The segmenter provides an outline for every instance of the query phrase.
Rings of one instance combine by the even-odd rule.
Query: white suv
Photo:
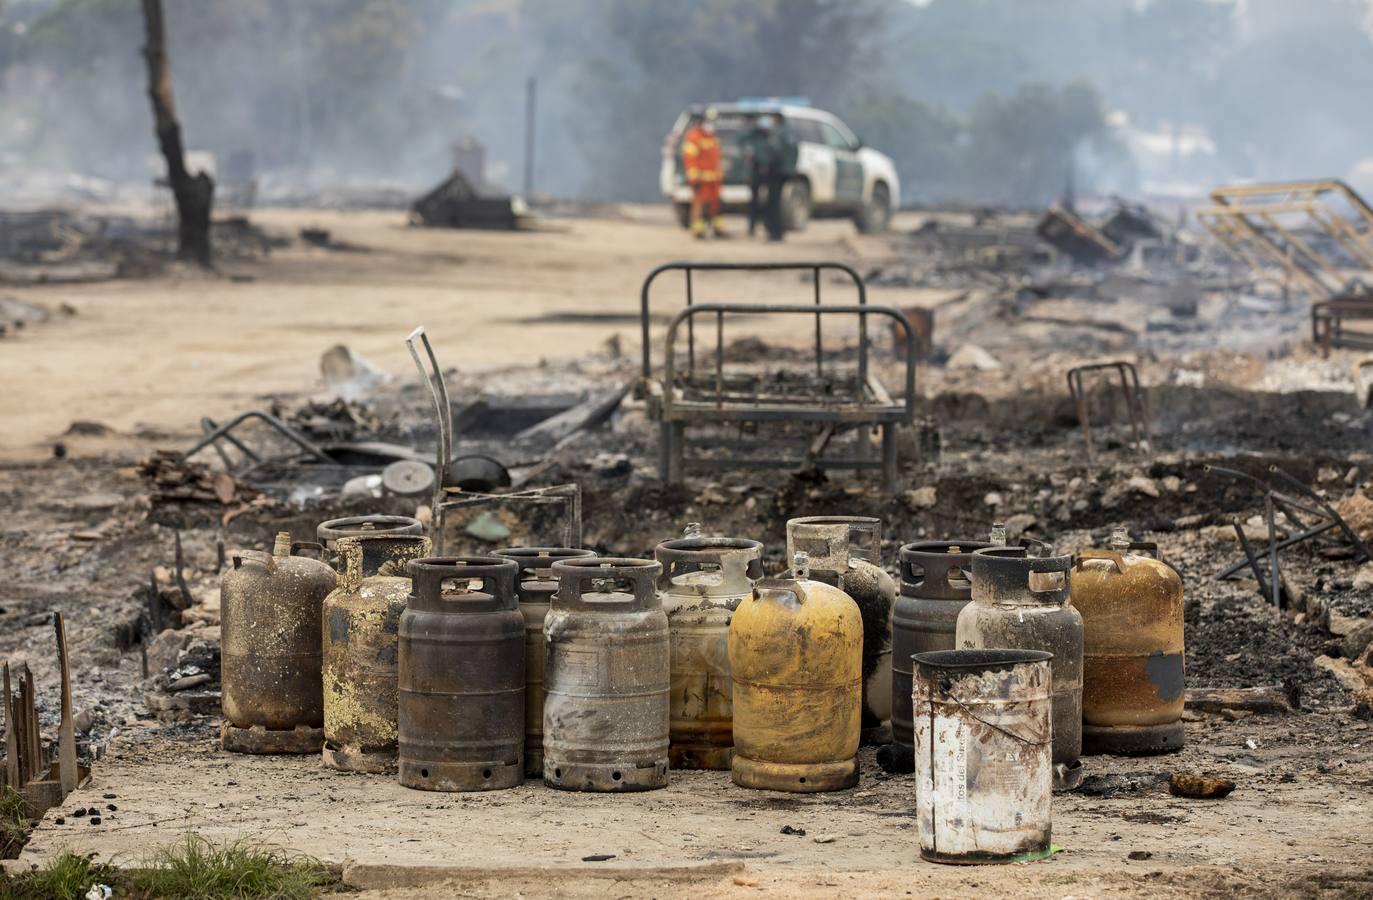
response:
[[[740,142],[757,117],[765,113],[783,118],[798,141],[797,173],[787,183],[782,201],[787,230],[802,230],[810,218],[852,218],[861,232],[884,231],[899,200],[899,180],[890,157],[864,145],[840,119],[827,112],[797,103],[744,102],[711,104],[717,110],[716,131],[721,140],[724,173],[722,208],[727,212],[745,212],[750,198],[749,175]],[[682,112],[663,144],[659,184],[664,197],[674,204],[681,225],[688,226],[691,191],[682,171],[680,145],[692,114],[703,112],[707,105],[699,105]]]

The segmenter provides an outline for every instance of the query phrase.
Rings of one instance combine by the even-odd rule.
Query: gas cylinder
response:
[[[552,597],[557,591],[558,583],[551,570],[553,563],[560,559],[592,557],[595,553],[589,550],[566,548],[518,547],[495,551],[495,556],[515,561],[519,568],[516,583],[516,591],[524,621],[526,656],[525,733],[525,777],[541,777],[543,770],[543,730],[544,676],[546,665],[546,651],[543,628]]]
[[[744,787],[795,792],[833,791],[853,787],[860,777],[857,758],[862,710],[862,668],[863,624],[858,605],[841,589],[809,578],[807,555],[798,551],[789,577],[759,580],[750,596],[741,601],[729,626],[728,647],[734,688],[733,703],[735,748],[731,766],[733,782]]]
[[[671,768],[729,770],[732,745],[732,688],[728,656],[728,627],[734,611],[762,574],[762,543],[740,538],[698,536],[689,530],[689,536],[659,543],[654,555],[663,568],[660,581],[661,601],[669,622],[671,641],[670,760]]]
[[[964,607],[957,620],[956,637],[959,648],[1040,650],[1051,653],[1054,784],[1055,790],[1072,789],[1081,781],[1083,629],[1082,618],[1070,603],[1071,555],[1029,556],[1026,548],[1001,546],[976,550],[971,561],[971,602]]]
[[[412,590],[398,628],[398,714],[399,780],[406,787],[438,791],[477,791],[515,787],[524,781],[524,619],[518,608],[515,590],[516,562],[493,557],[430,557],[409,562]]]
[[[419,520],[409,516],[375,515],[364,515],[330,519],[318,525],[316,531],[317,540],[325,548],[327,561],[341,573],[343,568],[342,561],[337,551],[336,543],[340,538],[353,536],[383,534],[394,535],[423,535],[423,527]]]
[[[233,554],[232,569],[223,576],[221,587],[223,749],[251,753],[317,753],[323,742],[323,697],[321,683],[321,627],[323,599],[336,585],[336,573],[322,561],[294,555],[305,546],[321,550],[317,544],[292,543],[289,533],[279,531],[271,554],[248,551]]]
[[[968,574],[973,552],[992,545],[983,541],[950,540],[913,542],[900,548],[900,594],[893,606],[891,673],[893,756],[899,770],[910,771],[914,764],[912,755],[914,743],[911,707],[914,654],[956,649],[955,632],[958,615],[971,598],[971,585]]]
[[[324,717],[325,742],[322,755],[325,764],[341,770],[375,773],[394,772],[397,758],[397,658],[398,626],[412,585],[406,567],[410,560],[429,556],[432,548],[428,537],[383,531],[338,538],[336,548],[344,564],[338,587],[324,600],[323,657]]]
[[[653,560],[618,558],[560,559],[552,568],[560,583],[545,621],[547,649],[544,716],[544,782],[551,787],[566,790],[610,792],[639,791],[665,787],[668,780],[670,653],[668,622],[655,586],[662,567]]]
[[[1131,542],[1125,530],[1116,530],[1106,550],[1083,550],[1075,558],[1071,587],[1072,603],[1082,616],[1084,629],[1083,716],[1083,749],[1086,754],[1144,754],[1177,751],[1183,746],[1184,668],[1183,585],[1178,572],[1158,558],[1156,544]]]
[[[866,744],[890,743],[891,691],[891,615],[897,592],[896,582],[881,567],[881,519],[858,516],[816,516],[795,518],[787,522],[787,559],[794,559],[796,552],[805,552],[810,557],[810,579],[838,587],[857,603],[863,620],[863,708],[861,739]]]

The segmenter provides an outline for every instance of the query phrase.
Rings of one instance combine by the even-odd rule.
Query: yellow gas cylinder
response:
[[[1084,628],[1083,719],[1083,749],[1086,754],[1142,754],[1172,752],[1183,747],[1184,669],[1183,586],[1178,572],[1158,558],[1155,544],[1131,543],[1127,531],[1117,529],[1106,550],[1084,550],[1077,555],[1071,580],[1071,601],[1082,616]],[[1134,551],[1153,551],[1155,559]]]
[[[761,580],[737,608],[728,629],[728,652],[733,681],[733,724],[735,749],[731,765],[733,782],[743,787],[798,792],[819,792],[849,788],[857,783],[859,774],[857,758],[862,710],[862,618],[856,602],[841,589],[810,579],[808,554],[797,552],[790,577]]]

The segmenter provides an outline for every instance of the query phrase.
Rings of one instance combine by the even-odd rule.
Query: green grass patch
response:
[[[189,834],[175,844],[158,849],[141,867],[125,874],[131,887],[149,897],[191,900],[301,900],[317,896],[334,882],[328,870],[316,860],[277,848],[241,840],[216,845],[199,835]]]
[[[17,900],[82,900],[94,884],[116,884],[116,872],[109,866],[93,862],[85,857],[65,851],[38,869],[20,875],[8,876],[0,873],[0,896]]]
[[[9,786],[0,787],[0,859],[11,859],[17,857],[19,851],[27,840],[30,829],[28,817],[27,803],[21,794]]]
[[[19,900],[82,900],[94,884],[110,885],[116,898],[136,900],[307,900],[337,887],[336,879],[319,861],[281,849],[243,840],[217,844],[189,833],[175,844],[156,850],[136,868],[120,868],[94,862],[66,851],[38,869],[17,875],[0,875],[0,898]]]

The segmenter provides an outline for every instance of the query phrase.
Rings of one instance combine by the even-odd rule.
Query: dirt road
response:
[[[837,259],[852,262],[885,255],[888,238],[860,236],[848,221],[818,222],[779,245],[737,235],[728,241],[693,242],[662,206],[626,207],[624,219],[550,219],[533,232],[489,232],[408,228],[402,212],[257,211],[252,220],[270,231],[293,236],[304,226],[324,228],[349,250],[327,250],[298,242],[261,262],[228,264],[217,276],[190,269],[155,279],[5,289],[5,293],[52,308],[67,302],[78,314],[32,327],[0,344],[0,422],[0,460],[47,455],[49,442],[76,420],[97,420],[120,432],[144,429],[185,437],[203,415],[223,418],[274,392],[306,392],[320,385],[318,358],[328,347],[342,342],[389,372],[412,378],[412,365],[401,341],[417,324],[426,326],[445,364],[467,370],[570,357],[599,349],[618,334],[630,367],[638,340],[639,285],[652,266],[673,259]],[[698,299],[810,298],[808,286],[789,278],[720,275],[698,282]],[[872,302],[916,305],[925,297],[919,290],[876,291]]]

